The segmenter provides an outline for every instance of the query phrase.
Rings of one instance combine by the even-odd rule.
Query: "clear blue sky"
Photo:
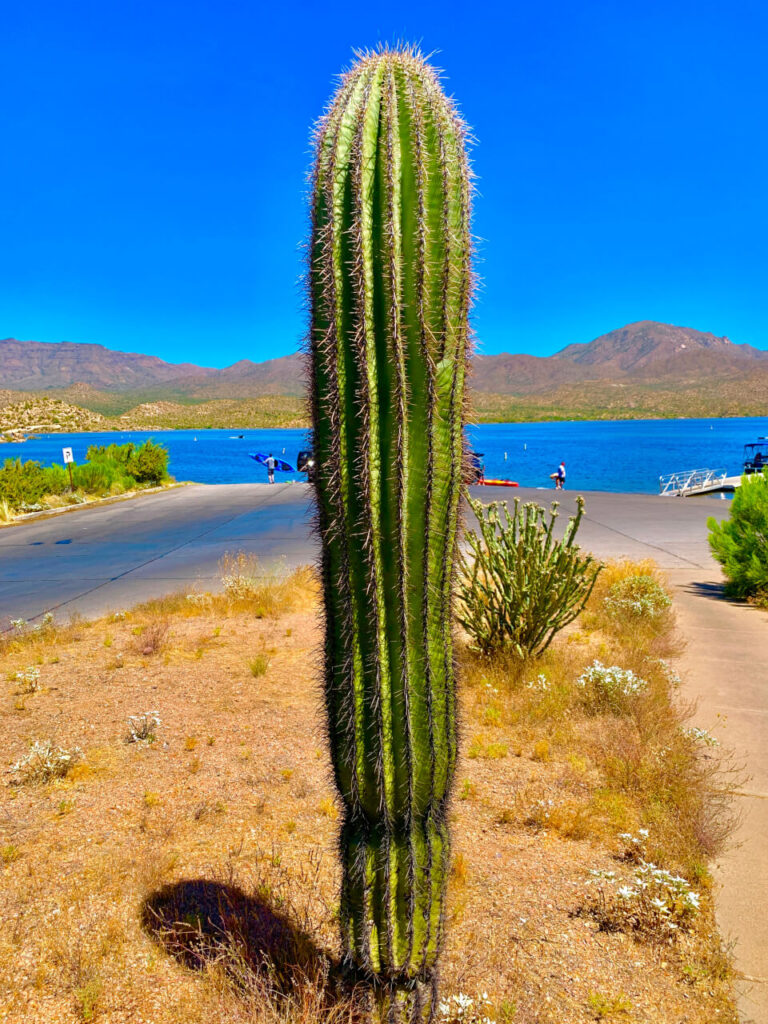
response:
[[[338,4],[212,0],[28,1],[3,5],[0,121],[0,337],[84,341],[219,367],[241,358],[262,359],[295,351],[305,329],[299,282],[306,225],[305,175],[310,159],[308,134],[354,48],[406,38],[432,51],[477,138],[473,161],[479,178],[475,222],[483,283],[473,317],[483,352],[524,351],[544,355],[636,319],[654,319],[691,326],[768,348],[768,88],[764,61],[768,16],[763,2],[664,2],[436,3]]]

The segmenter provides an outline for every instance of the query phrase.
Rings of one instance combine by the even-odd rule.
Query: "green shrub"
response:
[[[11,510],[17,510],[26,505],[36,505],[46,492],[46,478],[45,471],[38,462],[32,461],[22,463],[20,458],[6,460],[0,472],[0,500],[4,501]]]
[[[164,446],[148,440],[135,451],[133,457],[128,463],[126,468],[139,484],[144,483],[159,484],[168,478],[168,453]]]
[[[768,470],[764,470],[762,474],[742,477],[741,486],[735,491],[730,510],[730,518],[720,523],[713,516],[708,519],[710,545],[715,558],[721,563],[727,579],[726,593],[740,599],[754,597],[768,599]]]
[[[86,456],[88,463],[113,466],[116,471],[111,479],[132,477],[136,484],[159,484],[169,479],[168,468],[168,451],[163,445],[157,444],[150,439],[137,447],[132,442],[124,445],[90,446]]]
[[[68,472],[63,465],[55,464],[44,469],[46,485],[45,494],[58,495],[62,494],[69,489],[70,484]]]
[[[108,492],[114,479],[119,475],[120,469],[114,462],[89,462],[73,467],[73,478],[76,488],[90,494],[103,494]]]
[[[163,483],[171,479],[168,473],[168,453],[165,447],[149,440],[137,447],[132,442],[124,445],[92,446],[88,449],[85,463],[72,466],[72,480],[77,491],[94,495],[117,494],[143,486]],[[17,458],[6,460],[0,471],[0,506],[12,513],[24,508],[38,506],[44,496],[64,494],[71,487],[67,469],[58,463],[46,468],[34,461],[23,462]]]
[[[458,588],[457,616],[478,649],[485,654],[507,649],[522,659],[543,654],[557,632],[576,618],[588,600],[602,566],[590,555],[583,555],[574,540],[584,512],[584,500],[579,496],[577,513],[569,522],[562,540],[555,540],[553,532],[557,516],[557,503],[553,503],[547,524],[544,509],[533,503],[522,505],[516,498],[512,514],[505,502],[486,505],[469,499],[481,532],[468,531],[466,538],[472,555],[462,555]]]

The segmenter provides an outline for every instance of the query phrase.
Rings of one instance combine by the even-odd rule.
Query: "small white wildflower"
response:
[[[16,672],[14,679],[19,682],[24,693],[35,693],[39,688],[39,683],[40,673],[38,668],[34,666],[28,666],[25,670]]]
[[[603,603],[606,610],[612,617],[622,619],[656,619],[672,604],[671,599],[664,589],[650,574],[636,574],[619,581],[612,586]]]
[[[24,782],[47,781],[65,776],[71,767],[81,759],[82,751],[77,746],[70,749],[55,746],[49,741],[34,741],[27,754],[12,765],[9,771],[19,777],[19,781]]]
[[[134,716],[130,716],[128,720],[128,733],[126,737],[126,743],[144,742],[149,744],[155,741],[157,729],[161,726],[162,722],[157,711],[147,711]]]
[[[714,747],[719,746],[719,741],[706,730],[698,727],[684,728],[683,733],[694,741],[699,742],[706,746]]]
[[[576,687],[582,692],[586,705],[598,709],[605,706],[614,711],[619,712],[625,710],[627,704],[646,690],[648,685],[646,681],[628,669],[623,669],[619,666],[606,666],[599,660],[595,660],[576,680]]]

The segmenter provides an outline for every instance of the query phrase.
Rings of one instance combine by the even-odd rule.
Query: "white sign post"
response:
[[[62,449],[62,451],[64,464],[67,465],[70,481],[70,489],[71,493],[74,493],[74,486],[72,472],[72,464],[74,461],[72,447],[66,447]]]

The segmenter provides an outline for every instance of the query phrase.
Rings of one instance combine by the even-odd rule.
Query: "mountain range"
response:
[[[768,352],[693,329],[649,321],[641,321],[621,327],[584,344],[570,344],[552,356],[540,357],[522,354],[474,355],[472,385],[476,392],[509,396],[542,395],[578,382],[692,383],[751,376],[753,372],[768,371]],[[0,389],[30,392],[67,391],[68,397],[88,398],[90,391],[133,394],[146,398],[197,401],[250,398],[268,395],[300,396],[305,390],[305,364],[300,353],[261,362],[244,359],[222,370],[187,363],[173,364],[152,356],[111,350],[101,345],[69,342],[45,343],[8,338],[0,341]]]
[[[571,344],[549,357],[520,354],[474,355],[472,360],[471,417],[479,422],[730,416],[768,416],[768,352],[694,329],[642,320],[617,329],[586,343]],[[122,429],[299,427],[307,425],[305,357],[298,353],[261,362],[242,360],[222,370],[188,363],[172,364],[148,355],[119,352],[94,344],[36,342],[0,339],[0,437],[12,430],[96,430]]]

